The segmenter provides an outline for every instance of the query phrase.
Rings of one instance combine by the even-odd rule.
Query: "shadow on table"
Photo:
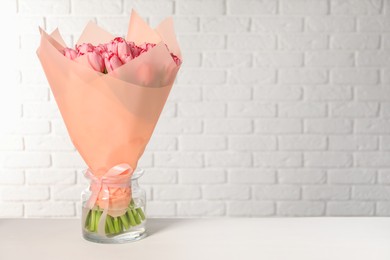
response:
[[[152,236],[157,233],[161,232],[166,229],[169,229],[170,227],[184,224],[186,222],[191,221],[190,219],[176,218],[169,219],[153,218],[149,218],[147,221],[147,230],[148,236]]]

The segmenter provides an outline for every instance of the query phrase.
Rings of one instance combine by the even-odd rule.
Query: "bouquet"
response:
[[[132,10],[127,36],[123,38],[115,37],[92,22],[88,23],[74,48],[67,48],[57,29],[49,35],[41,29],[41,41],[37,53],[72,142],[88,167],[84,174],[91,180],[90,190],[91,194],[84,206],[87,210],[82,219],[84,231],[91,232],[104,237],[120,234],[144,221],[145,215],[141,207],[137,207],[132,197],[131,178],[150,138],[160,115],[182,62],[181,53],[174,32],[172,18],[167,18],[155,29],[150,28],[135,11]]]

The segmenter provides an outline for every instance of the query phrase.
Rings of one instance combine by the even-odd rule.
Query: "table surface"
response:
[[[286,259],[312,260],[351,259],[356,260],[365,259],[390,260],[390,218],[322,218],[173,218],[169,219],[157,218],[149,218],[146,224],[147,236],[141,240],[125,244],[99,244],[86,241],[81,236],[80,220],[74,219],[0,219],[0,260],[36,259],[43,260],[49,259],[64,260],[110,259],[114,260],[131,259],[161,259],[165,260],[210,259],[262,259],[267,260]]]

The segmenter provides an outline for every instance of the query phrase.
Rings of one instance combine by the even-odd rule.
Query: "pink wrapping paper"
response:
[[[170,52],[182,59],[179,47],[174,32],[172,18],[167,18],[155,29],[150,28],[138,15],[134,10],[132,12],[126,40],[139,44],[146,42],[157,44],[154,48],[107,74],[100,73],[84,65],[86,56],[82,56],[73,61],[65,57],[61,52],[66,46],[57,29],[49,35],[41,29],[41,42],[37,52],[47,78],[72,142],[94,175],[98,177],[104,175],[109,169],[118,164],[127,163],[134,170],[137,166],[137,162],[142,155],[155,127],[170,91],[179,68],[171,57]],[[91,43],[95,45],[108,42],[115,37],[90,21],[77,43]]]

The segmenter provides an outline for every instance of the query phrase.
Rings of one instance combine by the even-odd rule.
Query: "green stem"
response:
[[[89,221],[90,223],[91,214],[91,210],[89,210],[84,224],[85,228],[89,231],[90,231],[90,225]]]
[[[112,217],[108,215],[107,215],[106,219],[106,223],[108,228],[108,230],[110,234],[115,233],[115,229],[112,221]]]
[[[119,222],[117,217],[114,217],[114,225],[115,233],[119,233],[120,232],[119,227]]]
[[[134,217],[137,224],[137,225],[141,223],[140,217],[139,216],[136,210],[134,209],[130,210],[132,211]]]
[[[93,208],[92,210],[90,222],[90,228],[91,232],[94,232],[95,230],[96,212]]]
[[[128,228],[129,230],[129,224],[126,212],[124,215],[120,216],[121,221],[122,221],[123,225],[127,231]]]
[[[101,212],[98,208],[96,211],[96,215],[95,220],[96,218],[95,227],[95,231],[98,232],[99,226],[99,222],[102,214],[102,210]]]
[[[142,208],[137,208],[136,210],[139,214],[142,220],[145,220],[145,216],[143,210],[142,212]]]
[[[137,225],[134,217],[132,213],[131,209],[128,209],[127,214],[129,218],[131,225],[131,226],[135,226]]]

